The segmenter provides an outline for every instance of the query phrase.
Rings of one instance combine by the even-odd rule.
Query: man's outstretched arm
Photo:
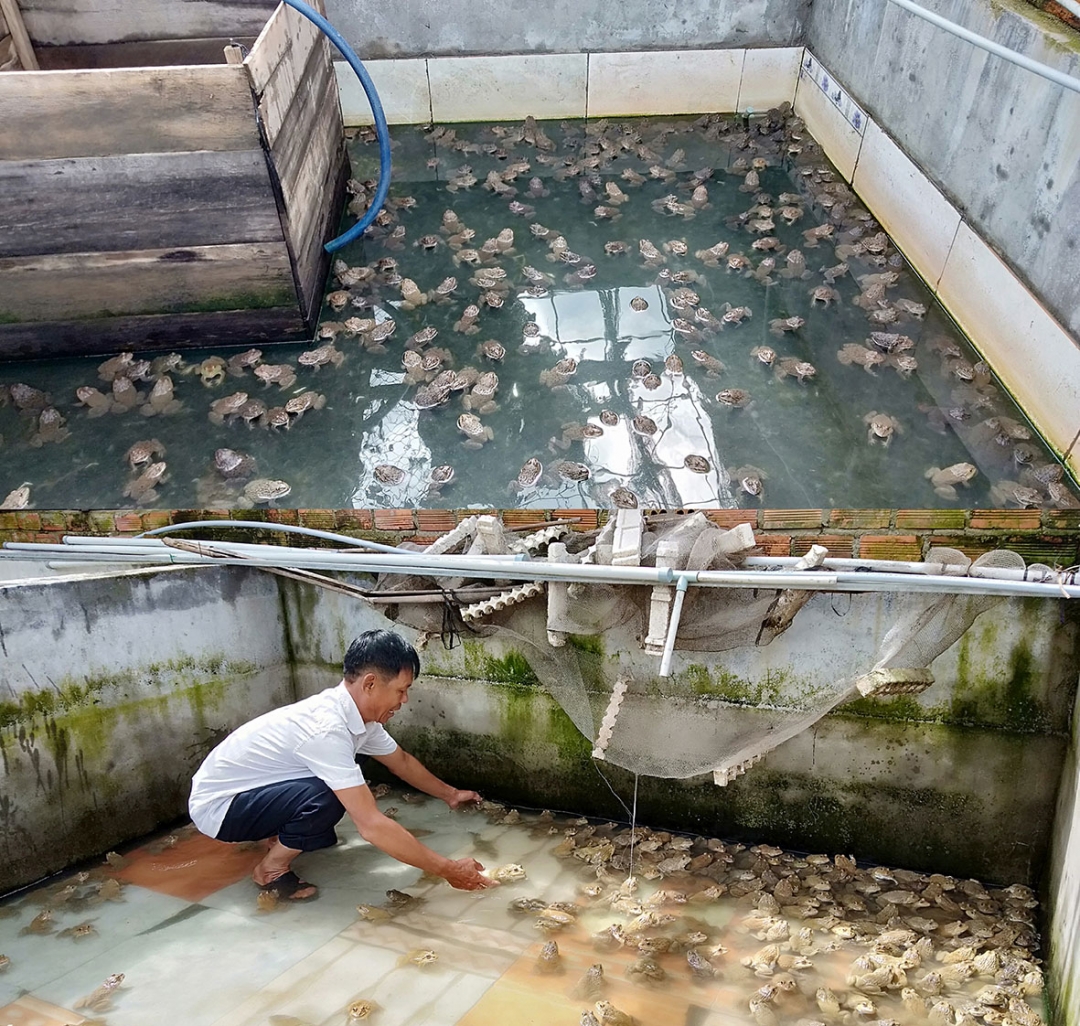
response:
[[[429,771],[422,763],[399,746],[394,752],[388,755],[371,756],[401,779],[419,790],[443,800],[452,810],[471,802],[480,802],[480,796],[474,791],[457,789],[442,781]]]
[[[481,874],[482,864],[471,858],[453,860],[441,855],[423,844],[406,829],[380,812],[368,785],[361,785],[334,791],[363,838],[393,858],[444,878],[455,888],[470,890],[482,889],[492,885],[493,881]]]

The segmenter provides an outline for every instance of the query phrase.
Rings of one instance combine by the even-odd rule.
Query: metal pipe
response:
[[[396,552],[400,550],[392,546],[316,529],[293,525],[231,520],[204,520],[170,525],[147,531],[135,536],[135,539],[149,538],[194,529],[206,528],[255,529],[307,536],[338,542],[342,544],[369,549],[373,551]],[[90,539],[81,536],[64,536],[64,541],[79,544]]]
[[[1080,586],[935,575],[848,572],[700,571],[680,571],[667,568],[551,563],[544,561],[518,561],[512,557],[481,558],[457,556],[429,556],[422,553],[402,552],[395,558],[312,549],[291,549],[286,547],[236,545],[234,554],[216,556],[229,550],[229,543],[211,543],[214,552],[204,556],[171,548],[160,553],[123,551],[122,548],[7,542],[0,556],[24,560],[30,552],[54,559],[65,554],[79,559],[98,558],[103,562],[136,562],[156,564],[278,566],[441,577],[469,577],[486,579],[579,582],[585,584],[672,585],[682,576],[696,586],[751,589],[958,594],[979,594],[1056,598],[1080,598]]]
[[[1075,92],[1080,93],[1080,80],[999,44],[952,22],[947,19],[916,4],[910,0],[888,0],[892,3],[952,34],[992,54],[996,55],[1044,78]],[[1080,17],[1080,4],[1069,5],[1061,0],[1057,0]]]
[[[688,579],[686,575],[680,575],[676,587],[676,595],[669,621],[669,625],[659,671],[659,677],[671,677],[671,663],[684,601],[688,585]]]
[[[918,562],[826,557],[821,565],[826,569],[834,571],[858,571],[863,572],[875,570],[894,573],[956,577],[976,576],[980,578],[1019,581],[1033,581],[1037,583],[1052,583],[1059,578],[1055,576],[1037,578],[1029,575],[1029,570],[992,567],[973,567],[975,574],[970,573],[969,567],[958,564],[947,564],[931,562]],[[799,557],[745,557],[743,565],[753,568],[792,567],[799,562]]]

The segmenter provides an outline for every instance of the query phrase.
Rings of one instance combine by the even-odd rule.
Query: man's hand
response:
[[[445,800],[450,809],[455,810],[459,808],[463,805],[480,803],[482,799],[480,795],[474,791],[466,790],[455,790]]]
[[[453,861],[448,870],[442,875],[455,889],[476,890],[499,885],[496,881],[482,875],[483,865],[472,858],[467,857]]]

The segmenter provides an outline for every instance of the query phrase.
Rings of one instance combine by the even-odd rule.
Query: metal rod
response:
[[[161,552],[123,552],[122,548],[7,542],[0,556],[26,559],[31,552],[51,559],[66,555],[79,559],[98,558],[103,562],[127,561],[162,565],[179,564],[264,565],[439,577],[464,577],[505,580],[529,580],[638,585],[675,584],[680,577],[697,586],[752,589],[959,594],[983,594],[1056,598],[1080,598],[1080,587],[1066,584],[995,580],[927,574],[923,575],[869,572],[790,572],[745,570],[727,571],[679,571],[668,568],[550,563],[542,560],[520,561],[510,557],[483,559],[461,556],[435,556],[402,551],[394,559],[377,554],[353,554],[314,549],[291,549],[281,546],[231,546],[225,543],[199,544],[207,556],[166,548]]]
[[[982,49],[1075,92],[1080,93],[1080,80],[990,40],[914,3],[910,0],[887,0],[892,3],[952,34]],[[1080,13],[1080,4],[1077,9],[1072,13]]]

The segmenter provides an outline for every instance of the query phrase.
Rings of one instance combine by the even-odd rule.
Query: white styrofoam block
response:
[[[917,271],[932,288],[936,288],[961,220],[960,214],[933,184],[875,122],[867,125],[854,174],[854,188]]]
[[[756,112],[766,110],[794,100],[801,62],[804,51],[803,47],[773,47],[747,50],[743,64],[737,108],[741,112]]]
[[[371,78],[383,108],[388,124],[427,124],[432,117],[425,59],[411,59],[365,60],[364,66]],[[345,61],[336,61],[334,66],[337,77],[343,120],[346,126],[369,125],[374,123],[369,101],[356,75]]]
[[[724,112],[736,110],[745,51],[741,49],[713,49],[713,50],[597,53],[591,54],[589,60],[588,117]]]
[[[1060,453],[1065,451],[1080,428],[1080,347],[1035,298],[1011,270],[966,223],[961,223],[939,282],[938,297],[974,343],[1050,445]],[[1074,450],[1068,463],[1073,473],[1080,469],[1080,454]]]
[[[538,119],[584,118],[588,54],[535,54],[508,56],[441,58],[428,59],[428,67],[433,117],[436,122],[519,120],[530,114]]]

